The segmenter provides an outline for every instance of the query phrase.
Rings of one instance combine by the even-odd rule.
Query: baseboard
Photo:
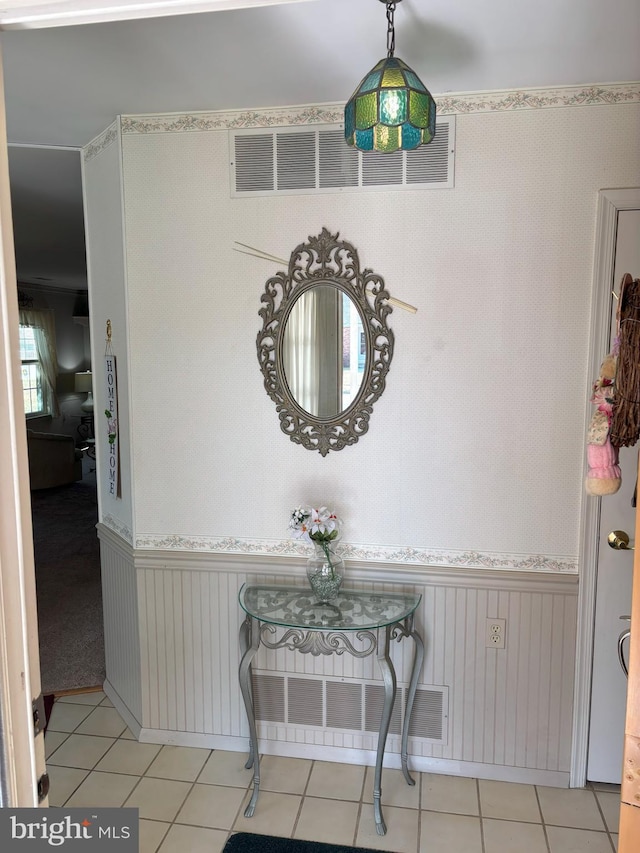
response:
[[[138,720],[136,719],[110,682],[106,679],[103,686],[104,693],[110,700],[120,715],[126,723],[132,733],[137,740],[141,740],[142,727]]]
[[[62,697],[95,692],[101,692],[103,689],[102,683],[91,687],[85,687],[56,691],[50,695],[54,695],[56,699]]]
[[[512,782],[562,788],[569,788],[569,771],[551,771],[476,762],[470,762],[409,755],[409,769],[415,771],[507,782]],[[260,754],[369,766],[375,766],[376,751],[267,740],[260,738]],[[248,738],[144,728],[139,733],[139,742],[195,747],[248,753]],[[386,753],[384,759],[384,766],[394,769],[401,769],[401,762],[399,753]]]

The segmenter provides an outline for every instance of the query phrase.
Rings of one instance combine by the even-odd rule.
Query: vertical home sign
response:
[[[108,449],[107,465],[108,489],[108,494],[117,498],[121,497],[120,482],[120,465],[118,431],[118,409],[117,386],[116,359],[113,354],[106,354],[105,359],[107,404],[104,413],[107,419]]]

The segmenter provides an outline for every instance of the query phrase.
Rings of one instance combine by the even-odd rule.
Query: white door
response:
[[[40,694],[40,679],[35,596],[35,582],[26,435],[20,368],[18,360],[18,312],[7,151],[3,80],[0,72],[0,763],[0,807],[32,807],[38,805],[38,780],[44,772],[44,750],[43,733],[34,738],[32,700]]]
[[[630,614],[633,570],[633,553],[629,551],[618,551],[608,547],[607,536],[612,530],[625,530],[634,541],[635,511],[632,505],[638,461],[638,444],[634,448],[620,448],[620,462],[622,473],[622,485],[617,494],[601,498],[600,527],[596,595],[591,704],[587,772],[587,780],[619,784],[621,780],[627,685],[626,678],[617,660],[617,643],[619,635],[629,625],[619,618]],[[628,272],[635,278],[640,278],[640,210],[621,210],[618,214],[616,253],[612,286],[617,292],[623,275]],[[612,342],[615,332],[615,314],[617,303],[612,296]]]

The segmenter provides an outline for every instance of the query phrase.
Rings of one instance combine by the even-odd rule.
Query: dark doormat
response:
[[[241,832],[229,837],[222,853],[382,853],[379,850],[375,851],[369,848],[363,848],[284,838]]]

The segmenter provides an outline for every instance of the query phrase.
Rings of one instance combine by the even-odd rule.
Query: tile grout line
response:
[[[98,707],[108,707],[98,704],[88,706],[90,711],[69,731],[48,730],[65,738],[53,751],[47,760],[48,763],[73,734],[83,737],[104,738],[112,741],[104,754],[89,768],[52,764],[55,768],[80,770],[86,775],[66,798],[65,804],[74,796],[91,774],[96,773],[120,775],[137,777],[137,781],[125,800],[125,804],[138,788],[143,778],[162,780],[172,782],[189,782],[189,780],[167,779],[161,776],[153,777],[146,775],[167,744],[159,745],[160,749],[149,761],[142,773],[124,774],[117,770],[97,770],[97,765],[114,749],[116,742],[123,741],[134,743],[136,739],[123,738],[122,734],[128,730],[125,724],[121,735],[95,734],[84,733],[77,731]],[[142,818],[142,819],[167,825],[166,831],[155,850],[161,847],[173,825],[192,826],[204,829],[216,829],[225,831],[222,827],[200,826],[196,824],[177,824],[177,819],[185,803],[200,779],[211,756],[217,750],[209,749],[209,754],[196,774],[181,802],[173,820],[167,821],[160,818]],[[423,812],[434,811],[422,807],[422,796],[424,783],[423,774],[419,772],[418,795],[418,806],[414,809],[410,806],[399,806],[418,813],[417,849],[419,853],[421,838],[421,818]],[[312,773],[316,763],[313,759],[302,793],[290,838],[293,838],[298,827],[305,801],[310,796],[308,792]],[[592,830],[606,834],[611,848],[615,852],[615,846],[611,831],[604,816],[603,808],[595,788],[587,787],[592,792],[603,826],[602,830]],[[358,805],[355,830],[353,836],[353,844],[356,844],[362,813],[366,788],[367,768],[365,768]],[[475,778],[478,806],[482,853],[487,853],[484,833],[481,794],[480,793],[480,779]],[[540,816],[540,825],[542,825],[547,852],[550,853],[551,847],[545,819],[542,809],[538,786],[533,785]],[[226,831],[226,840],[237,831],[233,827],[238,819],[243,803],[241,802],[231,828]],[[512,818],[495,818],[502,821],[512,822]],[[75,707],[88,707],[83,703],[75,703]],[[235,788],[236,786],[223,785],[224,788]],[[439,812],[451,816],[454,812]],[[74,703],[64,702],[61,705],[69,705]],[[559,822],[560,827],[565,826]],[[210,783],[200,783],[206,785]]]
[[[603,810],[597,795],[597,791],[592,787],[592,792],[594,796],[597,806],[599,812],[602,820],[611,846],[614,853],[616,853],[616,848],[611,835],[608,824],[605,818]]]
[[[482,809],[480,791],[480,780],[476,778],[476,790],[478,809],[480,831],[481,849],[482,853],[486,853]]]
[[[546,846],[548,853],[551,853],[551,849],[544,815],[541,804],[537,785],[533,785],[536,800],[540,814],[541,823],[543,831]]]
[[[413,772],[417,772],[418,778],[417,786],[418,788],[418,805],[417,809],[418,813],[417,838],[417,853],[420,853],[421,845],[422,814],[422,795],[423,773],[415,771]]]
[[[164,748],[164,744],[149,763],[143,773],[139,777],[138,781],[128,796],[122,806],[125,807],[127,802],[140,785],[143,779],[148,778],[156,778],[154,777],[146,777],[146,774],[156,759],[161,753]],[[157,852],[173,825],[173,822],[163,821],[159,821],[163,823],[170,823],[164,835],[156,849]],[[139,807],[138,809],[138,823],[140,820]],[[184,805],[184,800],[178,810]],[[177,781],[175,780],[164,780],[167,781]],[[191,788],[187,794],[188,797]],[[110,751],[109,749],[105,755]]]
[[[243,807],[246,808],[245,803],[247,800],[247,794],[252,788],[253,776],[252,776],[246,787],[245,792],[241,798],[240,803],[230,827],[227,831],[227,838],[225,842],[225,846],[231,835],[241,830],[235,829],[235,826],[241,814],[244,810]],[[262,758],[258,752],[257,758],[258,762],[262,762]],[[209,757],[217,750],[212,750]],[[223,786],[226,787],[232,787],[230,786]],[[253,772],[253,767],[251,769]],[[256,760],[254,757],[254,761]],[[203,768],[204,771],[204,765]]]
[[[180,804],[172,820],[167,822],[170,824],[165,835],[165,839],[170,831],[176,824],[176,820],[186,801],[195,786],[195,781],[193,781],[190,786]],[[157,777],[148,777],[144,776],[140,779],[155,778]],[[184,780],[164,780],[167,781],[186,781]],[[164,838],[162,842],[164,844]]]
[[[359,800],[358,817],[355,833],[354,846],[356,845],[357,840],[360,830],[360,826],[363,815],[365,802],[364,801],[368,767],[372,765],[366,765],[362,768],[364,769]],[[373,802],[373,788],[375,785],[375,765],[373,765],[374,769],[374,780],[372,783],[372,804]],[[381,777],[381,790],[382,788],[382,775]]]
[[[80,787],[86,780],[90,774],[93,770],[93,768],[85,769],[87,768],[68,768],[71,769],[75,769],[86,770],[86,774],[79,784],[75,787],[71,793],[63,802],[63,806],[67,803],[70,798],[75,794]],[[64,743],[68,740],[71,735],[76,732],[77,728],[84,722],[91,713],[93,709],[98,706],[89,706],[91,709],[83,719],[78,723],[74,729],[67,733],[67,736],[63,742]],[[51,710],[51,714],[53,714],[53,709],[55,706],[57,700],[54,697],[54,704]],[[58,748],[51,754],[53,755],[62,744],[60,744]],[[101,760],[102,756],[96,761],[96,764]],[[51,765],[54,766],[62,766],[60,765]],[[69,703],[61,703],[64,704],[71,704]],[[46,766],[46,759],[45,764]],[[46,731],[45,734],[46,737]]]
[[[306,797],[306,794],[315,763],[315,760],[312,760],[311,765],[302,793],[299,806],[290,835],[290,839],[294,839],[295,832],[296,832]]]
[[[352,840],[352,846],[355,847],[360,826],[360,823],[362,816],[364,800],[364,788],[366,783],[367,771],[367,766],[365,766],[359,801],[357,801],[357,808],[355,825]]]

